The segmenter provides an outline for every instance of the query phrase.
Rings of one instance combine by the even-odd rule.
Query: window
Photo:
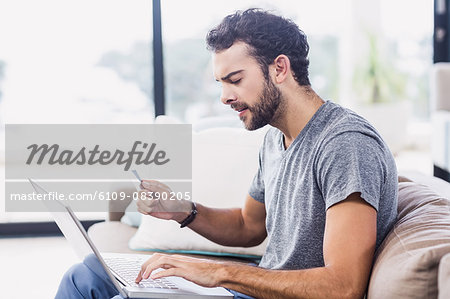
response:
[[[381,33],[385,38],[386,42],[390,48],[389,54],[395,62],[395,67],[405,76],[405,86],[403,96],[412,103],[413,110],[413,114],[416,120],[429,120],[430,115],[429,90],[429,77],[433,60],[433,0],[412,2],[406,0],[396,1],[380,0],[381,29]]]
[[[351,106],[352,102],[360,100],[353,94],[355,87],[354,77],[360,60],[368,59],[364,55],[368,51],[369,35],[375,35],[382,47],[387,49],[384,59],[388,58],[396,63],[392,66],[404,79],[404,87],[398,96],[408,98],[414,105],[415,117],[428,119],[428,70],[431,64],[432,13],[433,5],[431,0],[423,2],[375,0],[352,0],[334,1],[330,0],[310,1],[266,1],[230,1],[222,2],[201,0],[185,1],[165,0],[162,4],[162,23],[164,43],[164,61],[166,73],[166,83],[167,113],[189,122],[193,122],[202,117],[225,114],[229,111],[219,101],[220,87],[213,81],[210,54],[205,48],[205,34],[226,15],[238,9],[257,7],[272,10],[293,19],[307,35],[310,46],[310,77],[313,88],[324,98],[333,100]]]
[[[28,0],[26,1],[8,1],[0,3],[0,139],[4,140],[3,124],[8,123],[32,124],[37,123],[57,124],[66,123],[151,123],[154,117],[152,71],[152,17],[151,2],[143,0],[129,1],[88,1]],[[32,220],[36,221],[49,220],[48,215],[39,213],[4,213],[4,141],[0,147],[0,193],[1,203],[0,222]],[[83,218],[99,218],[86,213]]]

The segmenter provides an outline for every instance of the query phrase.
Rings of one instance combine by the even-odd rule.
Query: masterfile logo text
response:
[[[108,211],[107,200],[125,200],[129,198],[137,199],[138,194],[130,194],[127,190],[136,190],[133,184],[137,180],[131,173],[132,168],[137,170],[143,178],[162,182],[172,188],[174,196],[180,194],[190,194],[192,187],[192,129],[191,125],[74,125],[10,125],[6,124],[5,181],[6,200],[5,205],[7,211],[39,211],[46,210],[37,205],[37,201],[46,200],[45,196],[37,197],[27,179],[30,178],[41,184],[52,194],[58,194],[57,198],[63,198],[69,201],[81,201],[72,207],[75,211]]]

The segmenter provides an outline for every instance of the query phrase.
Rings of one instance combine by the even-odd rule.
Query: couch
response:
[[[417,174],[407,174],[411,179],[399,176],[399,201],[397,222],[376,253],[367,294],[367,298],[450,298],[450,185],[441,179]],[[257,167],[257,152],[265,131],[249,132],[242,129],[230,129],[216,128],[193,133],[193,187],[195,200],[211,206],[225,207],[240,205]],[[233,248],[229,250],[219,247],[200,239],[190,242],[195,233],[186,228],[181,230],[176,223],[159,220],[148,216],[142,217],[139,228],[132,226],[140,223],[133,223],[127,215],[140,216],[131,210],[133,203],[111,201],[108,221],[92,225],[88,232],[100,250],[106,252],[137,253],[151,253],[155,250],[169,252],[172,247],[179,252],[208,254],[208,258],[232,260],[245,263],[254,259],[264,251],[262,246],[246,249]],[[244,163],[249,170],[235,169],[232,165]],[[215,190],[221,190],[216,197],[211,196]],[[134,190],[126,188],[120,191],[131,192]],[[195,186],[195,182],[204,182],[199,186]],[[162,238],[170,241],[160,243]],[[189,233],[190,238],[183,238]]]

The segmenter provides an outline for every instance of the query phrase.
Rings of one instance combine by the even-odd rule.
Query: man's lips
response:
[[[233,104],[232,103],[231,108],[234,110],[238,112],[240,112],[246,109],[248,109],[248,106],[244,105],[237,104]]]
[[[247,112],[248,108],[244,108],[240,110],[238,110],[239,116],[240,118],[242,116]]]
[[[239,117],[242,117],[249,109],[249,107],[245,105],[237,103],[235,103],[231,105],[231,108],[237,112],[238,112]]]

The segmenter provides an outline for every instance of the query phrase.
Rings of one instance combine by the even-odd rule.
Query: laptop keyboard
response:
[[[132,258],[116,257],[105,257],[104,260],[108,267],[118,275],[127,283],[131,286],[146,287],[150,288],[171,289],[178,289],[176,285],[170,281],[164,278],[158,279],[151,279],[143,280],[138,284],[135,283],[135,280],[140,270],[141,266],[144,261],[140,259]]]

